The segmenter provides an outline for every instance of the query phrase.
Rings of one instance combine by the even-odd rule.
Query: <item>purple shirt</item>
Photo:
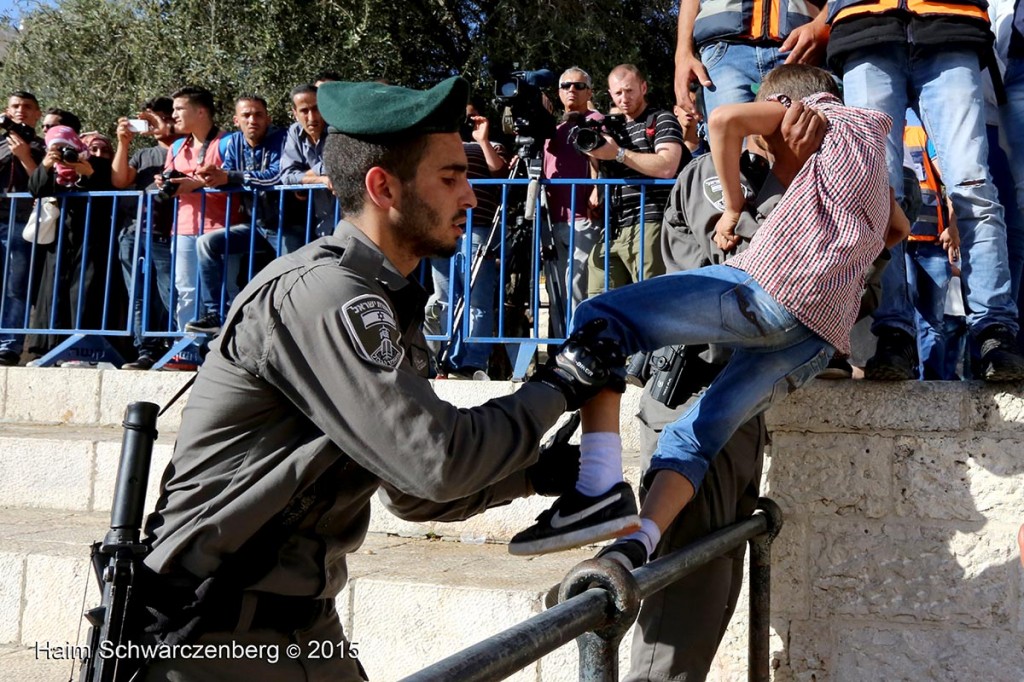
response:
[[[563,122],[556,128],[555,135],[546,142],[543,163],[543,175],[548,178],[590,178],[590,158],[575,149],[568,140],[569,135],[575,125],[569,122]],[[566,185],[551,185],[547,187],[549,211],[553,223],[574,223],[571,213],[571,200],[574,186]],[[575,218],[586,218],[588,214],[588,197],[594,185],[576,185],[576,204]],[[604,115],[592,110],[585,117],[590,120],[602,120]]]

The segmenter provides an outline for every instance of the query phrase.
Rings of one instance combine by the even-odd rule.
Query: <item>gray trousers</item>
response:
[[[642,602],[633,641],[630,670],[625,679],[631,682],[643,680],[690,682],[704,680],[735,608],[743,580],[744,547],[710,562]],[[693,501],[688,504],[663,535],[655,555],[660,556],[698,540],[715,530],[751,516],[756,507],[767,434],[763,414],[744,423],[715,458]],[[673,410],[652,399],[649,390],[645,390],[640,402],[641,450],[645,471],[662,428],[678,418],[693,401]]]
[[[578,217],[572,226],[568,223],[562,222],[551,225],[552,239],[555,249],[555,259],[545,261],[544,269],[549,305],[549,335],[553,338],[565,337],[567,328],[567,320],[571,319],[572,312],[588,296],[588,270],[590,255],[602,232],[601,228],[588,219]],[[567,305],[567,294],[570,290],[566,283],[571,281],[571,305]],[[570,260],[570,236],[573,232],[572,256]]]

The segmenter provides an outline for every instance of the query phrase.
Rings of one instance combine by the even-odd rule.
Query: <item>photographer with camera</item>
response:
[[[189,86],[172,93],[174,132],[186,136],[181,140],[175,141],[167,151],[163,174],[155,177],[154,182],[164,196],[177,198],[177,224],[172,246],[172,256],[175,274],[174,283],[178,298],[175,313],[178,329],[183,329],[188,322],[199,317],[197,293],[198,265],[196,243],[197,235],[223,229],[227,223],[227,194],[201,194],[206,184],[196,173],[201,167],[222,165],[226,145],[224,132],[213,121],[215,107],[212,92],[200,87]]]
[[[627,179],[657,178],[672,179],[690,158],[683,144],[682,131],[672,112],[649,106],[646,99],[647,83],[639,69],[630,63],[614,67],[608,77],[609,95],[625,118],[621,126],[617,124],[618,119],[605,119],[604,142],[586,154],[600,161],[604,177]],[[605,226],[605,238],[608,243],[608,290],[665,273],[660,244],[661,222],[670,187],[645,187],[642,208],[640,186],[612,187],[606,196],[611,196],[610,224]],[[589,275],[589,294],[594,295],[605,290],[605,246],[599,244],[592,254],[592,265]]]
[[[545,261],[546,282],[549,302],[549,335],[554,338],[564,337],[570,312],[587,296],[588,261],[601,229],[593,220],[600,196],[597,187],[581,185],[548,185],[547,190],[548,208],[555,252],[554,259]],[[572,142],[578,138],[583,125],[599,126],[604,117],[592,108],[592,81],[590,75],[578,67],[571,67],[561,75],[558,82],[559,96],[565,110],[562,122],[556,127],[554,136],[545,143],[543,167],[544,176],[550,179],[589,178],[597,176],[597,162],[580,151]],[[567,283],[571,283],[571,305],[567,305]],[[570,268],[570,235],[574,234]],[[575,193],[575,211],[572,205]]]
[[[0,266],[0,280],[6,281],[6,289],[0,292],[3,311],[0,326],[7,328],[21,328],[26,326],[25,313],[30,306],[27,301],[30,272],[32,244],[20,238],[32,210],[32,201],[24,199],[16,200],[4,198],[0,200],[0,260],[6,267]],[[35,133],[35,127],[41,116],[38,100],[33,94],[25,91],[14,91],[9,97],[5,112],[0,118],[0,177],[7,178],[3,192],[23,192],[27,190],[28,179],[46,154],[43,142]],[[19,364],[24,342],[23,335],[0,333],[0,366],[14,366]],[[10,218],[12,200],[14,204],[14,217]]]
[[[149,301],[149,319],[143,324],[143,298],[141,294],[128,296],[134,303],[135,333],[134,344],[138,354],[136,360],[123,364],[121,370],[149,370],[164,353],[166,346],[164,339],[143,336],[144,330],[167,331],[171,297],[171,232],[173,225],[173,201],[153,194],[151,201],[144,198],[142,221],[136,224],[136,202],[128,198],[120,200],[124,226],[119,238],[119,256],[126,287],[130,292],[136,241],[139,240],[139,257],[149,270],[137,270],[138,287],[145,281],[151,293]],[[122,117],[118,119],[116,132],[117,140],[112,169],[112,181],[115,188],[122,189],[150,190],[155,188],[155,177],[162,174],[170,146],[178,138],[173,129],[173,101],[168,97],[157,97],[143,103],[135,118]],[[157,144],[138,149],[129,157],[131,144],[137,135],[153,138]],[[152,206],[152,215],[146,214]]]
[[[471,214],[472,225],[467,225],[467,235],[471,243],[471,258],[465,258],[465,247],[462,243],[453,258],[431,258],[431,274],[434,291],[427,303],[425,324],[429,333],[438,334],[448,333],[449,309],[453,302],[466,297],[470,337],[490,337],[494,334],[496,289],[498,282],[498,266],[495,253],[477,253],[486,246],[501,199],[500,187],[479,185],[473,187],[477,203]],[[484,107],[482,98],[473,97],[466,108],[466,118],[459,130],[468,164],[467,175],[468,180],[500,178],[506,176],[508,164],[490,138],[490,121],[482,114]],[[489,380],[489,360],[493,346],[489,343],[469,342],[464,338],[462,325],[455,324],[451,334],[452,339],[447,353],[438,357],[438,374],[454,379]],[[464,293],[466,269],[471,269],[475,258],[482,258],[468,296]]]
[[[58,235],[52,244],[37,247],[45,252],[41,282],[33,318],[39,328],[102,329],[104,324],[103,315],[108,256],[113,236],[109,218],[111,205],[110,198],[72,197],[59,200],[60,194],[112,190],[110,160],[91,155],[76,126],[80,126],[78,117],[62,110],[50,110],[44,120],[46,155],[29,179],[28,189],[35,198],[58,197],[64,218],[58,225]],[[45,353],[61,341],[61,337],[45,335],[32,346]],[[122,311],[107,305],[107,319],[112,320]]]

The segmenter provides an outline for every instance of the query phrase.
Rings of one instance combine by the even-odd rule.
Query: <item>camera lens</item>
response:
[[[79,152],[72,148],[66,147],[61,149],[61,157],[64,162],[69,163],[77,163],[79,160]]]
[[[574,142],[577,149],[584,152],[590,152],[604,145],[606,141],[598,131],[586,128],[578,128]]]

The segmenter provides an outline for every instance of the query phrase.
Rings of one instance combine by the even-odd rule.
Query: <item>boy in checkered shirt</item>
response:
[[[724,264],[661,276],[589,299],[576,310],[573,329],[601,318],[607,322],[603,335],[618,342],[626,355],[678,344],[710,343],[732,348],[732,359],[695,404],[678,420],[664,429],[644,480],[651,484],[639,516],[630,486],[621,480],[620,393],[607,389],[582,408],[581,472],[575,491],[558,499],[532,526],[515,536],[509,546],[513,554],[545,553],[632,533],[601,551],[631,568],[644,564],[667,527],[699,487],[713,457],[741,424],[769,407],[771,401],[800,387],[824,368],[834,352],[849,353],[849,332],[856,318],[865,272],[884,247],[898,242],[909,233],[909,224],[889,189],[884,142],[892,121],[883,113],[843,106],[833,77],[821,69],[797,64],[780,66],[764,77],[756,102],[718,107],[709,120],[710,143],[725,206],[713,239],[726,252],[740,242],[734,228],[746,206],[738,168],[745,137],[757,134],[775,158],[796,153],[783,138],[781,127],[788,110],[809,108],[827,120],[824,138],[790,182],[789,188],[743,252]]]

